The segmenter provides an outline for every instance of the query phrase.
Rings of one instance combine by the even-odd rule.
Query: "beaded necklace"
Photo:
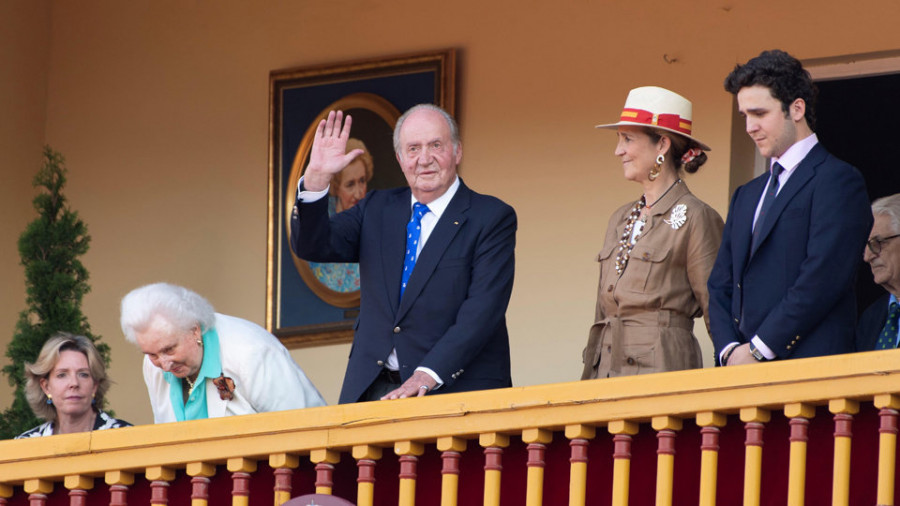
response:
[[[673,188],[683,180],[679,178],[658,198],[650,205],[646,205],[646,198],[644,195],[636,202],[626,220],[623,233],[620,239],[616,257],[615,266],[617,274],[621,276],[625,269],[630,258],[630,254],[634,246],[631,238],[634,227],[637,221],[643,221],[641,218],[641,212],[644,207],[650,208],[658,203]]]

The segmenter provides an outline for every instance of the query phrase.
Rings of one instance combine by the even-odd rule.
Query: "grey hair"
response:
[[[460,142],[459,129],[457,124],[453,117],[446,111],[437,105],[426,103],[413,106],[400,116],[397,121],[393,133],[393,142],[396,155],[401,155],[400,147],[400,132],[403,124],[408,117],[413,113],[422,110],[430,110],[438,113],[444,118],[448,125],[451,135],[451,139],[454,149],[454,154],[458,153],[458,149]]]
[[[900,233],[900,193],[880,198],[874,201],[871,206],[873,215],[885,215],[889,217],[891,221],[891,226],[894,233]]]
[[[133,290],[122,299],[120,324],[127,340],[136,344],[136,333],[145,331],[153,322],[156,316],[163,317],[172,328],[188,333],[199,324],[202,333],[214,326],[215,314],[213,307],[205,298],[187,288],[166,283],[154,283]]]
[[[25,395],[29,405],[36,416],[47,421],[57,421],[57,414],[55,406],[47,402],[48,398],[41,387],[40,380],[48,378],[58,362],[62,351],[74,351],[81,352],[87,359],[91,376],[97,387],[94,398],[97,406],[102,406],[104,397],[110,385],[110,381],[107,375],[104,362],[93,342],[85,336],[71,334],[66,332],[59,332],[46,341],[34,363],[25,363],[26,378]]]

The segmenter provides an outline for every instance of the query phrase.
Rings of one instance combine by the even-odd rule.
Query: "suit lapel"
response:
[[[396,315],[400,297],[400,289],[404,252],[406,244],[406,224],[409,220],[411,215],[411,201],[409,190],[397,194],[387,204],[383,210],[381,238],[382,258],[382,267],[384,275],[386,294],[393,310]]]
[[[411,275],[397,313],[397,320],[401,319],[407,312],[421,292],[437,266],[448,246],[462,227],[467,219],[464,212],[469,208],[471,192],[461,181],[457,192],[440,218],[424,246]],[[399,285],[399,276],[397,283]]]
[[[225,410],[227,402],[221,399],[215,386],[211,380],[204,382],[206,387],[207,403],[207,413],[209,418],[217,418],[225,416]]]
[[[742,272],[749,261],[752,237],[753,220],[757,206],[768,181],[768,177],[764,175],[755,179],[746,186],[747,196],[742,203],[743,208],[733,213],[736,222],[733,227],[732,239],[733,241],[733,251],[737,253],[738,257],[738,272]]]
[[[788,180],[783,189],[779,192],[763,222],[756,225],[762,227],[759,231],[759,236],[756,249],[762,244],[773,229],[775,224],[787,205],[800,190],[811,180],[815,173],[815,167],[821,163],[825,156],[825,152],[819,143],[814,147],[800,163]],[[753,250],[751,256],[757,251]]]

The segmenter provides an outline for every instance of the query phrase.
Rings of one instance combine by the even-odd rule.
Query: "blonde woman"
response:
[[[87,337],[66,333],[59,333],[45,343],[35,363],[25,365],[27,380],[25,390],[27,399],[35,415],[47,421],[21,434],[16,438],[40,437],[60,434],[84,432],[130,426],[128,422],[113,418],[97,407],[103,404],[104,396],[110,385],[102,358],[92,342]]]

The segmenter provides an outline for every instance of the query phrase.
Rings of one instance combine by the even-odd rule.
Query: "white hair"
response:
[[[457,124],[453,117],[442,108],[436,105],[428,103],[424,103],[413,106],[401,115],[398,119],[395,126],[393,134],[393,142],[396,155],[401,155],[400,136],[400,131],[404,122],[411,114],[420,110],[429,110],[439,113],[447,123],[450,131],[451,140],[454,148],[454,154],[458,153],[458,149],[460,142],[459,129]]]
[[[891,222],[891,227],[894,233],[900,233],[900,193],[880,198],[876,200],[871,204],[873,215],[885,215],[889,217]]]
[[[214,326],[215,316],[213,306],[203,297],[187,288],[166,283],[154,283],[133,290],[122,299],[120,323],[127,340],[136,344],[136,333],[145,331],[153,322],[157,316],[161,317],[173,328],[187,333],[199,324],[202,333]]]

